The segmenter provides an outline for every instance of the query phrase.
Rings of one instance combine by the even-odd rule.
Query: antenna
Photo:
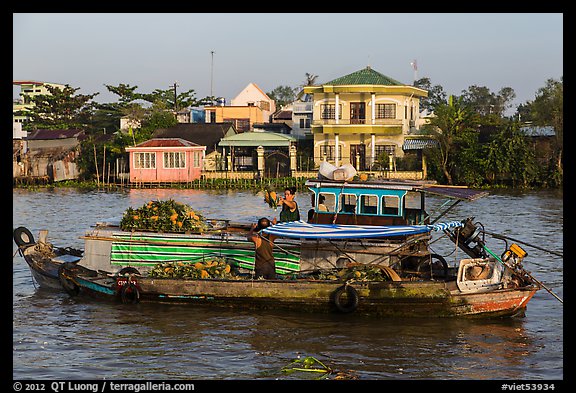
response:
[[[214,51],[211,51],[211,75],[210,94],[210,98],[212,106],[214,104],[213,99],[213,65]]]

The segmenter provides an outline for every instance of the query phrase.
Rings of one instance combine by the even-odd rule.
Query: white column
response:
[[[338,167],[339,165],[339,135],[337,134],[335,134],[335,166]]]
[[[289,148],[290,166],[291,174],[293,175],[297,170],[297,158],[296,151],[297,153],[296,146],[292,144]]]
[[[340,111],[339,108],[339,95],[337,92],[335,95],[335,124],[339,124]]]
[[[260,177],[263,177],[265,172],[264,150],[263,146],[258,146],[257,149],[257,167]]]
[[[375,135],[373,132],[371,135],[371,167],[375,162]]]
[[[372,105],[371,112],[371,124],[375,124],[375,117],[376,113],[375,104],[375,95],[376,94],[372,93],[371,98],[371,107]]]

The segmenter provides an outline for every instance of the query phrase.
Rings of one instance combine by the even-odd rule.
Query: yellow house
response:
[[[419,106],[420,98],[429,96],[427,91],[413,86],[403,84],[368,67],[317,86],[305,86],[304,93],[313,95],[313,120],[311,128],[314,139],[314,158],[316,166],[325,160],[337,166],[350,163],[358,170],[370,170],[376,161],[384,154],[391,158],[404,156],[403,148],[405,137],[415,132],[419,126]]]

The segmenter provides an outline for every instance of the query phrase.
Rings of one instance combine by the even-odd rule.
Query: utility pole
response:
[[[177,84],[177,82],[174,82],[173,86],[171,86],[174,90],[174,108],[175,114],[177,111],[177,92],[176,88],[180,85]]]
[[[213,97],[213,65],[214,51],[211,51],[211,75],[210,92],[211,102],[212,106],[214,104]]]

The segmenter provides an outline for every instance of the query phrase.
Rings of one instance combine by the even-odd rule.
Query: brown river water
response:
[[[563,304],[543,289],[535,294],[523,318],[482,320],[430,318],[381,318],[336,314],[318,315],[293,312],[252,311],[180,305],[118,304],[78,297],[72,298],[64,292],[41,289],[37,287],[24,260],[17,253],[13,258],[12,379],[19,380],[308,380],[319,377],[313,373],[283,373],[282,368],[298,357],[313,356],[332,369],[345,371],[359,380],[399,381],[464,380],[561,382],[564,378]],[[148,201],[169,198],[188,204],[208,217],[253,222],[264,216],[272,218],[278,214],[264,203],[262,191],[232,191],[147,189],[112,192],[63,189],[33,191],[13,189],[13,227],[26,226],[36,237],[40,229],[49,229],[49,241],[58,246],[84,248],[80,236],[96,222],[119,217],[129,207],[138,208]],[[502,234],[545,249],[563,254],[563,191],[493,191],[488,197],[472,202],[462,202],[439,221],[459,220],[472,216],[490,232]],[[522,246],[528,253],[523,266],[562,299],[563,297],[563,258],[538,249]],[[310,208],[309,193],[296,194],[302,218]],[[454,260],[454,247],[431,246],[450,263]],[[430,213],[445,200],[429,197],[427,209]],[[488,244],[499,250],[504,246],[500,240],[489,239]]]

